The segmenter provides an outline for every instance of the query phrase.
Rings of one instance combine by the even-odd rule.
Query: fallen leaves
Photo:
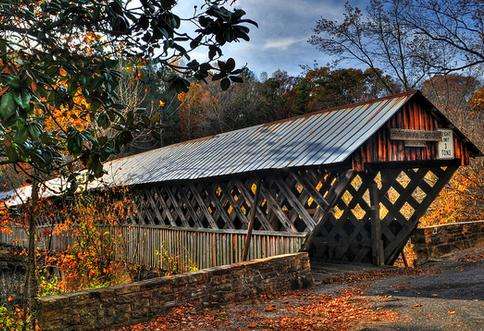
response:
[[[128,327],[123,328],[122,330],[131,330],[135,331],[146,330],[167,330],[180,329],[184,330],[207,329],[223,328],[227,325],[226,320],[226,316],[224,311],[211,310],[207,309],[200,310],[191,305],[182,306],[173,308],[166,314],[160,316],[149,322]]]
[[[381,308],[373,308],[373,304],[369,299],[364,297],[361,288],[353,288],[345,290],[338,294],[332,295],[324,294],[313,291],[297,291],[291,292],[277,298],[267,299],[269,303],[267,301],[256,304],[233,304],[219,308],[198,310],[188,305],[181,307],[174,308],[164,315],[158,317],[150,322],[133,326],[123,330],[160,330],[181,329],[185,330],[196,329],[288,329],[307,330],[314,329],[337,330],[347,330],[356,326],[366,325],[377,322],[390,322],[399,318],[396,312]]]
[[[274,312],[276,309],[275,305],[271,304],[267,306],[266,306],[264,310],[266,312]]]
[[[480,251],[482,252],[473,252],[457,258],[457,262],[464,263],[476,263],[480,262],[484,260],[484,252]]]
[[[373,309],[371,303],[363,295],[361,289],[349,289],[342,291],[338,296],[332,296],[316,293],[301,294],[298,300],[299,305],[287,306],[279,317],[271,318],[264,318],[257,324],[258,328],[294,329],[305,330],[314,329],[337,330],[346,330],[362,323],[366,324],[378,321],[392,321],[396,319],[398,314],[390,310],[378,309]]]

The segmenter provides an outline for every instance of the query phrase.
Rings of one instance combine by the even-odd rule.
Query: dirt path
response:
[[[166,315],[158,317],[150,322],[126,328],[134,330],[195,329],[282,329],[359,330],[484,330],[484,248],[480,248],[461,252],[442,261],[432,263],[416,269],[371,271],[333,279],[330,284],[320,284],[309,290],[285,293],[277,297],[262,297],[251,302],[231,304],[221,308],[198,311],[190,307],[175,308]]]
[[[445,261],[432,263],[440,269],[440,273],[423,277],[393,277],[381,280],[371,285],[365,293],[366,297],[387,296],[387,300],[380,302],[376,301],[374,306],[383,309],[391,309],[399,313],[403,318],[394,323],[385,324],[393,329],[402,330],[423,330],[484,330],[484,248],[463,252],[449,257]]]

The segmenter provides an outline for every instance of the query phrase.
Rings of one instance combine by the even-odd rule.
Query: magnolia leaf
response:
[[[0,103],[0,118],[4,120],[8,119],[14,115],[16,111],[16,106],[14,96],[12,92],[8,92],[3,95],[1,100]]]
[[[224,70],[227,72],[232,72],[233,69],[234,71],[235,65],[235,60],[232,58],[230,58],[226,61]]]
[[[109,127],[110,121],[108,114],[106,112],[102,112],[98,117],[97,120],[97,124],[104,129],[106,129]]]
[[[14,98],[16,103],[25,110],[27,111],[30,110],[30,105],[31,95],[30,93],[26,91],[23,91],[19,94],[13,94]]]
[[[20,86],[20,80],[18,76],[8,76],[7,78],[7,82],[8,86],[12,88],[13,89],[18,89]]]
[[[242,77],[238,76],[231,75],[230,77],[229,75],[229,77],[232,82],[239,83],[243,83],[243,81]]]
[[[223,90],[225,91],[226,90],[230,87],[230,83],[231,84],[229,79],[227,78],[225,78],[221,80],[220,85],[222,89]]]

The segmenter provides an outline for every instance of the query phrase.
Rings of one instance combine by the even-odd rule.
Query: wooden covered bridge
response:
[[[128,186],[136,198],[137,215],[122,225],[124,236],[131,238],[129,249],[138,252],[138,261],[156,265],[156,253],[162,245],[172,254],[184,254],[200,268],[240,261],[248,228],[252,232],[248,258],[254,258],[305,250],[316,260],[367,262],[379,264],[392,264],[404,247],[420,218],[459,166],[468,164],[471,157],[481,156],[481,152],[419,92],[411,92],[309,114],[181,143],[149,151],[106,163],[103,181],[113,186]],[[8,205],[20,204],[18,197],[3,193]],[[21,189],[21,194],[28,195],[29,187]]]

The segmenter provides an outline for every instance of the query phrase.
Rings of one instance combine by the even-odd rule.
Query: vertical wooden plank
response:
[[[370,191],[371,211],[371,229],[372,251],[373,263],[381,267],[384,263],[384,254],[382,237],[380,217],[380,209],[379,194],[377,185],[374,179],[376,174],[374,173],[370,173],[366,180],[369,180]]]
[[[246,236],[243,250],[243,254],[242,257],[243,261],[247,260],[249,249],[251,239],[255,220],[257,209],[259,205],[260,199],[261,186],[263,185],[261,180],[259,179],[256,184],[256,191],[254,200],[254,204],[250,210],[249,218],[249,222]]]

